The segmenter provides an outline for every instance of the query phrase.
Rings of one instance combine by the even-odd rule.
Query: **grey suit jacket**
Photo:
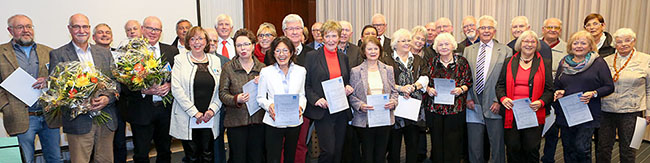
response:
[[[354,110],[352,122],[352,125],[357,127],[368,128],[367,113],[360,111],[361,104],[366,104],[369,85],[368,84],[368,63],[369,62],[365,61],[358,66],[353,68],[352,68],[350,76],[350,85],[354,88],[354,92],[349,97],[351,106]],[[383,93],[390,95],[390,100],[397,102],[398,95],[397,90],[395,87],[395,82],[394,78],[393,67],[387,65],[379,61],[378,62],[378,69],[380,73],[383,86]],[[390,118],[391,126],[394,124],[394,115],[392,110]],[[373,108],[376,109],[385,109],[383,108]]]
[[[361,55],[362,55],[361,52],[360,47],[357,46],[351,43],[348,43],[348,48],[346,51],[346,56],[348,56],[348,60],[350,68],[351,67],[355,67],[361,64],[364,60]]]
[[[472,89],[469,90],[468,100],[474,100],[475,104],[480,105],[482,109],[485,118],[494,119],[501,119],[502,117],[498,113],[494,113],[488,108],[495,102],[499,103],[496,94],[495,87],[501,72],[504,62],[506,58],[512,56],[512,50],[508,46],[498,43],[494,40],[494,45],[492,49],[492,53],[487,74],[487,77],[483,92],[480,94],[476,94],[475,90],[477,82],[472,83]],[[463,55],[468,61],[471,67],[472,71],[473,81],[477,81],[476,74],[476,65],[478,57],[477,58],[480,46],[480,43],[476,43],[464,49]]]
[[[71,134],[84,134],[89,132],[92,127],[93,119],[86,115],[80,115],[73,119],[70,117],[70,113],[65,111],[69,109],[63,109],[62,116],[63,132]],[[111,52],[108,49],[93,45],[89,45],[90,47],[94,65],[101,73],[113,79],[114,78],[111,72],[111,67],[114,63]],[[57,65],[62,62],[79,61],[79,59],[76,54],[73,43],[71,42],[63,46],[53,50],[49,53],[50,59],[50,74],[54,70]],[[105,125],[112,131],[116,130],[117,124],[116,106],[115,103],[116,98],[114,94],[106,94],[109,98],[109,104],[105,107],[102,110],[110,115],[111,119]]]

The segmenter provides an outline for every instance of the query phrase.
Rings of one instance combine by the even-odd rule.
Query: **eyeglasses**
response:
[[[75,30],[83,29],[85,30],[90,29],[90,25],[69,25],[69,27]]]
[[[385,24],[372,24],[372,26],[377,27],[383,27],[387,25]]]
[[[143,28],[153,32],[160,33],[158,32],[162,32],[162,29],[160,28],[156,28],[145,26],[143,26]]]
[[[562,28],[559,26],[544,26],[544,29],[549,30],[559,30]]]
[[[265,33],[263,34],[258,34],[258,37],[262,38],[266,38],[264,37],[269,38],[273,36],[273,34],[269,33]]]
[[[519,25],[513,25],[510,27],[515,28],[524,28],[527,26],[522,24],[521,24]]]
[[[286,28],[285,29],[285,30],[290,31],[303,30],[303,28],[301,27],[288,27]]]
[[[492,30],[496,28],[492,26],[481,26],[479,27],[478,28],[478,29],[483,30]]]
[[[238,44],[234,45],[238,48],[241,48],[245,46],[246,47],[250,46],[251,45],[253,44],[249,42],[247,42],[245,43]]]
[[[592,27],[592,26],[595,27],[600,26],[603,24],[598,22],[594,22],[590,24],[588,23],[584,25],[585,28]]]
[[[210,42],[217,43],[218,43],[218,40],[209,39],[208,41]]]
[[[10,27],[13,29],[20,30],[26,29],[29,30],[32,30],[34,26],[32,25],[19,25],[17,26]]]
[[[201,37],[192,37],[191,39],[190,37],[190,42],[194,42],[198,41],[201,42],[205,40],[205,38]]]
[[[626,39],[622,40],[624,39],[616,39],[615,43],[618,45],[622,44],[626,43],[624,44],[629,44],[635,41],[635,39],[631,38]]]
[[[289,49],[277,49],[276,48],[275,53],[279,54],[284,53],[285,54],[289,54],[290,50],[289,52]]]

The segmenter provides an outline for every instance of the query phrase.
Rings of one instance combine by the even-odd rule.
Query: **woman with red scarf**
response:
[[[551,60],[543,60],[539,52],[541,46],[536,33],[530,30],[522,33],[515,45],[515,51],[520,51],[511,57],[507,58],[496,86],[496,90],[497,96],[502,105],[501,114],[504,118],[504,132],[505,144],[507,147],[507,158],[508,162],[539,162],[540,157],[539,150],[543,125],[545,122],[546,109],[551,109],[547,107],[553,100],[553,82],[551,72]],[[525,99],[528,98],[530,103],[528,107],[533,110],[536,114],[538,126],[536,127],[518,129],[516,121],[513,112],[513,100]]]
[[[255,43],[254,54],[255,58],[259,61],[263,63],[270,63],[269,61],[265,62],[265,60],[264,60],[268,50],[271,49],[271,43],[277,36],[276,30],[274,25],[270,23],[266,22],[264,22],[258,27],[257,36],[258,43],[256,45]],[[272,54],[270,55],[273,55],[273,51]]]

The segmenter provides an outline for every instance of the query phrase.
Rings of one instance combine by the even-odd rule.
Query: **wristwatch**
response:
[[[598,97],[598,95],[597,91],[593,91],[593,97],[595,97],[593,98]]]

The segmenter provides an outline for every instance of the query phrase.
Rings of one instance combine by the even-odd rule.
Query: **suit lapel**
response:
[[[2,51],[3,55],[7,60],[13,68],[13,69],[17,69],[19,66],[15,53],[14,51],[13,53],[13,48],[11,47],[11,43],[6,43],[8,44],[4,44],[0,47],[2,47]]]
[[[77,55],[74,47],[73,42],[71,42],[67,45],[66,49],[67,53],[64,54],[71,54],[66,56],[67,58],[68,56],[68,61],[80,61]]]
[[[104,64],[106,62],[100,52],[98,48],[99,48],[98,46],[94,46],[88,45],[91,46],[91,53],[96,70],[97,69],[102,69],[105,67]]]
[[[380,62],[377,63],[379,72],[380,72],[381,78],[383,85],[383,93],[386,94],[390,94],[391,92],[390,88],[391,88],[388,82],[387,71],[386,66]]]
[[[49,53],[43,46],[45,45],[37,45],[36,50],[39,63],[39,77],[48,75],[48,73],[41,73],[44,72],[49,72]]]
[[[360,67],[361,76],[360,80],[364,80],[360,83],[362,83],[362,87],[361,89],[367,96],[368,92],[369,85],[368,82],[368,69],[367,62],[365,62],[361,64],[363,65],[361,66]]]
[[[324,50],[323,49],[319,49],[319,53],[318,51],[317,55],[320,55],[318,60],[319,60],[321,68],[322,68],[323,72],[325,72],[326,76],[324,78],[330,79],[329,78],[330,74],[329,71]]]
[[[489,78],[493,72],[493,71],[495,68],[497,61],[502,58],[502,51],[504,51],[501,46],[497,46],[496,42],[495,44],[492,45],[494,46],[493,48],[490,61],[490,67],[488,70],[487,78]]]

